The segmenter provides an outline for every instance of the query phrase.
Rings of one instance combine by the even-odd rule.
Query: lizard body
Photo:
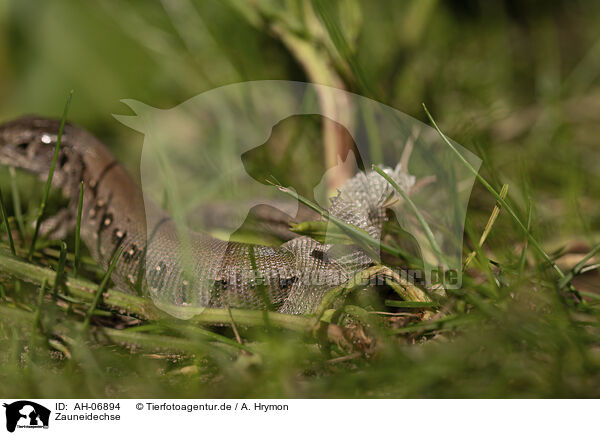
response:
[[[147,199],[133,179],[101,142],[85,129],[66,123],[53,179],[53,186],[60,188],[71,204],[59,218],[74,222],[77,206],[80,181],[84,184],[81,236],[96,261],[106,269],[111,257],[120,246],[124,249],[111,278],[120,289],[131,290],[142,280],[142,288],[155,300],[172,304],[211,307],[269,308],[288,313],[306,313],[314,310],[325,291],[348,280],[356,271],[367,266],[372,261],[358,248],[351,248],[344,256],[335,259],[326,253],[332,248],[308,237],[297,237],[278,247],[271,247],[218,240],[204,233],[188,231],[191,260],[189,270],[182,266],[181,255],[182,249],[174,223],[167,213]],[[0,125],[0,163],[32,172],[43,179],[47,177],[61,122],[29,115]],[[378,175],[359,173],[347,183],[332,204],[330,213],[365,230],[373,237],[379,238],[385,214],[382,206],[393,192],[392,188]],[[414,179],[398,168],[385,170],[407,189],[414,183]]]

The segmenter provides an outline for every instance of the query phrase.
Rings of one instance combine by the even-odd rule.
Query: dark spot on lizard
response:
[[[192,291],[194,287],[193,282],[193,278],[186,278],[187,274],[182,271],[182,277],[181,284],[179,290],[178,298],[181,303],[185,304],[189,303],[194,300],[194,295]]]
[[[126,231],[121,230],[117,228],[116,227],[113,231],[112,243],[116,245],[121,243],[127,234]]]
[[[310,255],[314,258],[319,260],[325,263],[329,263],[329,259],[327,255],[324,251],[318,249],[314,249],[311,253]]]
[[[101,229],[104,229],[110,227],[110,226],[113,222],[113,217],[112,213],[108,212],[103,215],[101,225]]]
[[[24,142],[16,145],[16,148],[23,151],[27,150],[28,146],[29,148],[29,144],[28,142]]]
[[[220,301],[223,292],[227,291],[228,282],[225,278],[221,278],[214,281],[210,295],[210,304],[211,306],[215,304],[218,305]]]
[[[167,268],[164,262],[160,261],[157,266],[154,267],[148,274],[148,282],[150,287],[158,289],[162,288],[167,272]]]
[[[89,184],[93,194],[95,197],[97,194],[97,190],[100,183],[104,177],[110,170],[116,166],[117,166],[118,162],[115,160],[113,160],[102,169],[99,176],[95,180],[91,180]]]
[[[298,278],[296,276],[292,276],[290,277],[279,277],[279,288],[284,291],[289,291]]]
[[[137,260],[141,253],[141,251],[137,246],[135,243],[122,253],[125,263],[129,263]]]
[[[190,301],[188,292],[182,287],[181,286],[178,296],[178,304],[182,304],[184,305],[189,303]]]
[[[68,159],[69,159],[67,154],[65,153],[61,153],[59,160],[59,167],[63,168],[68,161]]]

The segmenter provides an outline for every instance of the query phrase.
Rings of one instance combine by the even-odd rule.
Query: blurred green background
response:
[[[246,80],[275,79],[310,81],[340,87],[380,101],[427,123],[421,104],[425,103],[445,133],[484,159],[480,173],[496,187],[509,183],[509,198],[525,222],[531,205],[532,231],[565,271],[573,267],[600,239],[600,2],[586,1],[497,0],[309,1],[168,0],[156,1],[58,1],[0,0],[0,121],[28,113],[59,117],[69,90],[75,91],[69,117],[101,137],[134,172],[143,138],[111,117],[111,113],[131,114],[119,99],[137,99],[155,107],[170,108],[210,88]],[[264,351],[270,356],[255,373],[246,360],[207,369],[201,359],[195,360],[191,378],[169,377],[166,383],[153,383],[156,375],[177,365],[171,361],[138,360],[115,376],[77,372],[72,385],[49,379],[45,391],[20,389],[14,381],[7,391],[69,396],[78,395],[216,396],[457,397],[515,397],[598,396],[600,381],[599,311],[570,311],[555,295],[554,282],[531,254],[526,262],[531,273],[525,282],[504,276],[518,263],[524,237],[502,212],[483,249],[498,269],[474,271],[465,292],[490,296],[483,287],[505,286],[500,298],[478,304],[459,295],[447,312],[483,312],[492,328],[473,328],[463,336],[445,335],[446,326],[426,337],[439,338],[427,346],[389,347],[374,361],[333,368],[315,357],[304,366],[295,347],[266,342]],[[480,236],[496,200],[477,182],[468,211],[469,247]],[[600,292],[598,273],[593,270],[575,280],[576,287],[592,294]],[[96,355],[101,365],[125,365],[117,352]],[[407,336],[401,344],[423,343],[425,335]],[[525,292],[517,304],[513,301],[515,292]]]
[[[502,174],[504,183],[531,187],[526,191],[513,190],[514,200],[524,195],[533,196],[544,226],[550,226],[554,235],[585,234],[598,228],[600,215],[598,171],[599,162],[600,42],[597,26],[600,18],[600,4],[589,1],[435,1],[344,1],[327,8],[335,19],[343,44],[331,36],[311,1],[214,1],[170,0],[143,2],[131,1],[0,1],[0,120],[28,113],[59,117],[68,90],[76,91],[69,117],[105,139],[127,163],[127,152],[139,150],[143,138],[111,118],[111,113],[131,113],[118,100],[129,97],[160,108],[170,108],[203,91],[222,85],[246,80],[277,79],[312,81],[341,87],[377,99],[425,122],[421,103],[425,102],[446,133],[481,156],[488,175]],[[473,206],[491,199],[478,197],[476,190]]]

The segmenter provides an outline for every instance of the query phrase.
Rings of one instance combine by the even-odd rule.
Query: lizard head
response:
[[[58,136],[60,121],[34,116],[25,116],[0,125],[0,163],[10,166],[19,167],[32,172],[39,172],[48,169]],[[71,127],[66,123],[63,138],[63,145]],[[61,166],[60,158],[56,165]]]

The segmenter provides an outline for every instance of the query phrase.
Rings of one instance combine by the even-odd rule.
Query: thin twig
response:
[[[362,352],[354,352],[347,355],[334,358],[327,360],[326,362],[330,364],[334,364],[351,360],[358,358],[362,356]]]
[[[237,329],[236,325],[231,314],[231,310],[229,306],[226,306],[227,312],[230,319],[231,326],[237,341],[239,344],[243,344],[239,333]]]
[[[496,203],[490,216],[483,232],[478,243],[479,248],[482,248],[499,214],[501,208],[501,204]],[[463,267],[464,271],[468,266],[477,253],[477,250],[473,250],[467,257],[465,261]],[[502,188],[500,194],[501,198],[505,198],[508,192],[508,186],[506,183]]]

